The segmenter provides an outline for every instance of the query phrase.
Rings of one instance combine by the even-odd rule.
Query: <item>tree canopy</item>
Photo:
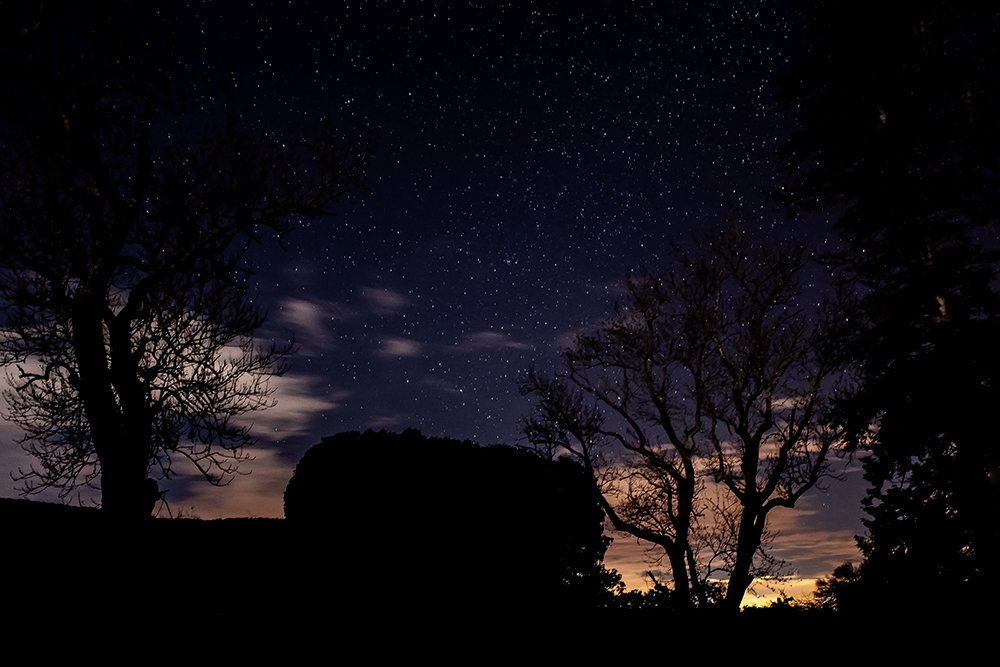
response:
[[[829,456],[840,435],[824,423],[833,378],[838,369],[837,340],[844,318],[810,310],[798,301],[803,260],[801,246],[763,246],[736,229],[702,238],[701,251],[674,250],[669,271],[633,273],[624,283],[627,299],[594,334],[581,335],[564,354],[565,366],[550,376],[532,370],[521,389],[535,400],[535,412],[524,424],[528,439],[554,456],[565,455],[581,462],[600,482],[604,508],[616,528],[658,545],[669,562],[676,594],[705,602],[708,578],[722,576],[728,579],[726,606],[737,610],[746,590],[756,577],[775,574],[776,564],[766,553],[768,513],[779,507],[788,508],[829,473]]]
[[[854,278],[864,314],[850,351],[863,371],[859,390],[838,405],[837,416],[853,446],[868,449],[864,472],[872,487],[866,500],[868,536],[860,539],[866,559],[863,578],[888,586],[879,595],[896,598],[917,579],[936,578],[938,590],[964,588],[970,582],[993,578],[1000,544],[995,516],[1000,507],[1000,488],[995,481],[1000,455],[987,418],[998,401],[1000,300],[994,286],[999,248],[983,246],[996,224],[1000,190],[1000,145],[997,60],[1000,55],[1000,18],[994,8],[975,2],[814,2],[814,48],[782,85],[801,128],[782,150],[791,178],[783,197],[795,210],[836,207],[841,213],[835,228],[847,246],[839,262]]]
[[[248,247],[269,235],[282,239],[301,217],[330,215],[341,196],[356,189],[369,153],[363,144],[342,140],[330,126],[313,127],[296,141],[281,141],[227,103],[196,99],[186,61],[171,38],[175,27],[153,8],[136,3],[8,2],[0,6],[0,292],[0,363],[10,366],[9,417],[25,430],[24,446],[39,462],[23,475],[26,491],[56,487],[63,496],[82,484],[100,484],[104,508],[119,515],[147,515],[159,492],[148,474],[171,475],[175,456],[187,457],[212,483],[225,483],[252,437],[233,417],[269,406],[267,377],[282,372],[285,347],[256,345],[253,335],[264,319],[250,291]]]
[[[340,545],[364,545],[364,562],[358,561],[355,568],[376,575],[377,584],[365,578],[365,588],[370,586],[396,596],[400,580],[421,592],[423,603],[432,598],[463,606],[552,604],[567,605],[576,602],[595,608],[609,599],[617,576],[604,570],[602,560],[610,540],[603,535],[604,516],[593,479],[574,460],[550,461],[529,450],[501,445],[481,447],[472,442],[426,436],[411,428],[399,434],[382,431],[346,432],[325,438],[306,452],[299,462],[285,492],[285,519],[315,537],[320,550],[327,550],[331,532],[336,532]],[[395,572],[399,575],[385,580],[380,572]],[[371,591],[359,590],[356,595],[369,596]]]

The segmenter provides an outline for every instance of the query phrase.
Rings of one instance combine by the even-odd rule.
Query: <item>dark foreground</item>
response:
[[[551,593],[528,577],[526,568],[475,557],[476,565],[455,564],[428,553],[414,553],[390,535],[374,544],[356,541],[348,523],[318,535],[281,519],[151,519],[138,526],[106,523],[98,510],[0,498],[0,523],[4,528],[4,606],[16,611],[16,624],[38,633],[105,631],[154,632],[165,627],[194,632],[238,628],[242,635],[263,633],[272,638],[294,636],[357,639],[392,629],[396,636],[408,636],[417,652],[485,639],[509,650],[523,639],[577,652],[587,647],[651,641],[694,642],[709,651],[753,643],[763,647],[777,641],[793,645],[813,643],[812,651],[829,641],[841,647],[879,644],[902,647],[947,640],[957,648],[970,646],[985,636],[979,628],[996,624],[996,610],[954,610],[945,614],[909,609],[852,618],[827,610],[780,607],[746,610],[736,616],[700,611],[683,615],[655,609],[634,610],[595,607]],[[871,634],[881,618],[893,621]]]

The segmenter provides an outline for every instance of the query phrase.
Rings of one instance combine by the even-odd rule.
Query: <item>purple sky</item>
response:
[[[229,2],[175,3],[184,25],[204,40],[206,51],[198,67],[208,97],[230,84],[276,134],[292,133],[295,124],[330,117],[348,132],[357,129],[376,140],[375,156],[366,178],[372,193],[343,202],[336,218],[312,221],[286,239],[287,253],[268,245],[256,251],[260,296],[270,315],[261,338],[296,339],[299,346],[287,375],[274,381],[278,407],[253,416],[256,458],[228,488],[216,489],[183,474],[162,484],[173,509],[202,516],[280,516],[282,491],[299,457],[322,437],[347,430],[419,428],[424,434],[493,443],[519,444],[519,422],[530,408],[515,381],[531,365],[553,368],[560,348],[610,314],[624,273],[641,265],[660,269],[667,245],[739,213],[761,237],[804,236],[821,249],[830,237],[830,218],[816,215],[792,221],[766,196],[781,183],[774,153],[791,131],[789,114],[775,102],[776,78],[802,53],[805,18],[786,1],[722,2]],[[862,485],[856,461],[848,481],[808,495],[796,510],[774,514],[778,552],[806,580],[827,574],[842,561],[859,557],[852,537],[860,531]],[[643,550],[628,536],[618,536],[608,558],[632,587],[642,587]],[[0,447],[0,470],[31,464],[16,446]],[[3,475],[0,496],[15,496],[15,486]],[[11,425],[0,421],[2,442],[14,437]],[[785,592],[808,593],[812,584]]]

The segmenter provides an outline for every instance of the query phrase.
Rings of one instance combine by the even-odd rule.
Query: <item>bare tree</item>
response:
[[[838,370],[835,345],[842,320],[826,314],[831,308],[810,309],[800,304],[801,247],[786,245],[774,248],[756,244],[746,235],[737,230],[704,238],[705,251],[694,254],[675,248],[671,270],[661,273],[637,272],[626,279],[627,302],[592,335],[581,336],[565,353],[566,368],[550,377],[531,371],[521,389],[535,398],[535,412],[525,423],[528,440],[556,455],[563,452],[581,461],[597,478],[604,496],[604,507],[614,527],[662,547],[671,568],[675,591],[704,602],[704,583],[716,567],[729,575],[725,605],[736,610],[754,577],[774,570],[763,549],[768,543],[765,521],[775,507],[790,507],[829,472],[829,453],[838,443],[837,434],[824,425],[831,380]],[[722,501],[709,501],[707,484],[718,484],[723,493]]]
[[[302,140],[284,143],[247,123],[228,107],[212,122],[203,114],[183,123],[181,114],[194,109],[182,64],[171,48],[170,27],[156,22],[157,14],[126,5],[104,15],[65,4],[5,3],[0,21],[0,197],[0,306],[0,363],[10,366],[9,417],[25,429],[24,447],[40,461],[21,477],[27,492],[56,487],[64,496],[79,485],[100,482],[104,509],[121,516],[147,516],[159,493],[149,471],[170,476],[175,455],[186,457],[213,483],[226,483],[251,440],[248,429],[232,418],[270,405],[267,377],[283,372],[284,347],[256,345],[253,335],[264,320],[249,291],[250,266],[244,252],[268,233],[283,237],[300,217],[326,215],[342,195],[355,189],[368,155],[364,146],[339,140],[330,127],[320,127]]]

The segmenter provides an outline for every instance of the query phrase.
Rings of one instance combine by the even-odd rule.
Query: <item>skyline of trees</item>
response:
[[[632,300],[597,336],[585,337],[566,355],[571,369],[562,379],[533,373],[524,385],[543,409],[528,431],[539,445],[571,450],[622,504],[604,503],[616,527],[653,538],[667,552],[680,596],[708,604],[707,580],[721,572],[730,579],[726,605],[732,609],[755,575],[775,572],[767,556],[767,515],[776,506],[790,506],[821,479],[842,431],[864,458],[869,535],[858,537],[865,560],[852,575],[885,599],[932,571],[937,591],[970,594],[996,583],[1000,456],[985,418],[1000,400],[998,253],[982,240],[997,225],[1000,141],[997,120],[998,15],[970,3],[917,3],[907,7],[816,2],[819,45],[784,84],[802,127],[782,152],[793,183],[782,197],[792,209],[845,210],[835,228],[848,248],[837,259],[862,298],[861,326],[837,316],[811,322],[774,295],[794,287],[795,253],[712,242],[720,261],[678,252],[687,280],[668,273],[635,274],[627,286]],[[144,517],[159,493],[151,474],[171,475],[174,455],[190,458],[210,482],[224,483],[252,439],[232,418],[269,405],[267,378],[281,373],[285,348],[256,346],[253,335],[263,321],[248,292],[248,245],[290,231],[295,217],[331,214],[339,196],[355,191],[368,152],[325,126],[287,147],[220,102],[214,121],[177,122],[193,108],[183,59],[173,52],[164,26],[124,13],[94,19],[69,2],[42,16],[35,2],[1,6],[0,141],[0,297],[5,303],[0,362],[17,368],[8,394],[12,420],[26,430],[25,447],[40,463],[23,477],[28,490],[55,486],[63,492],[100,480],[109,513]],[[852,363],[863,369],[862,384],[845,399],[828,404],[823,369]],[[695,399],[678,410],[669,375],[680,368]],[[612,439],[636,458],[616,459],[598,440]],[[659,317],[680,303],[688,310],[657,331]],[[625,424],[611,429],[588,395]],[[801,391],[781,394],[781,377],[795,377]],[[708,480],[727,494],[718,502],[705,497]],[[621,370],[620,392],[607,379],[606,368]],[[643,434],[644,419],[656,423],[663,437]],[[786,309],[773,320],[761,314],[778,305]],[[865,8],[871,21],[853,20]]]

